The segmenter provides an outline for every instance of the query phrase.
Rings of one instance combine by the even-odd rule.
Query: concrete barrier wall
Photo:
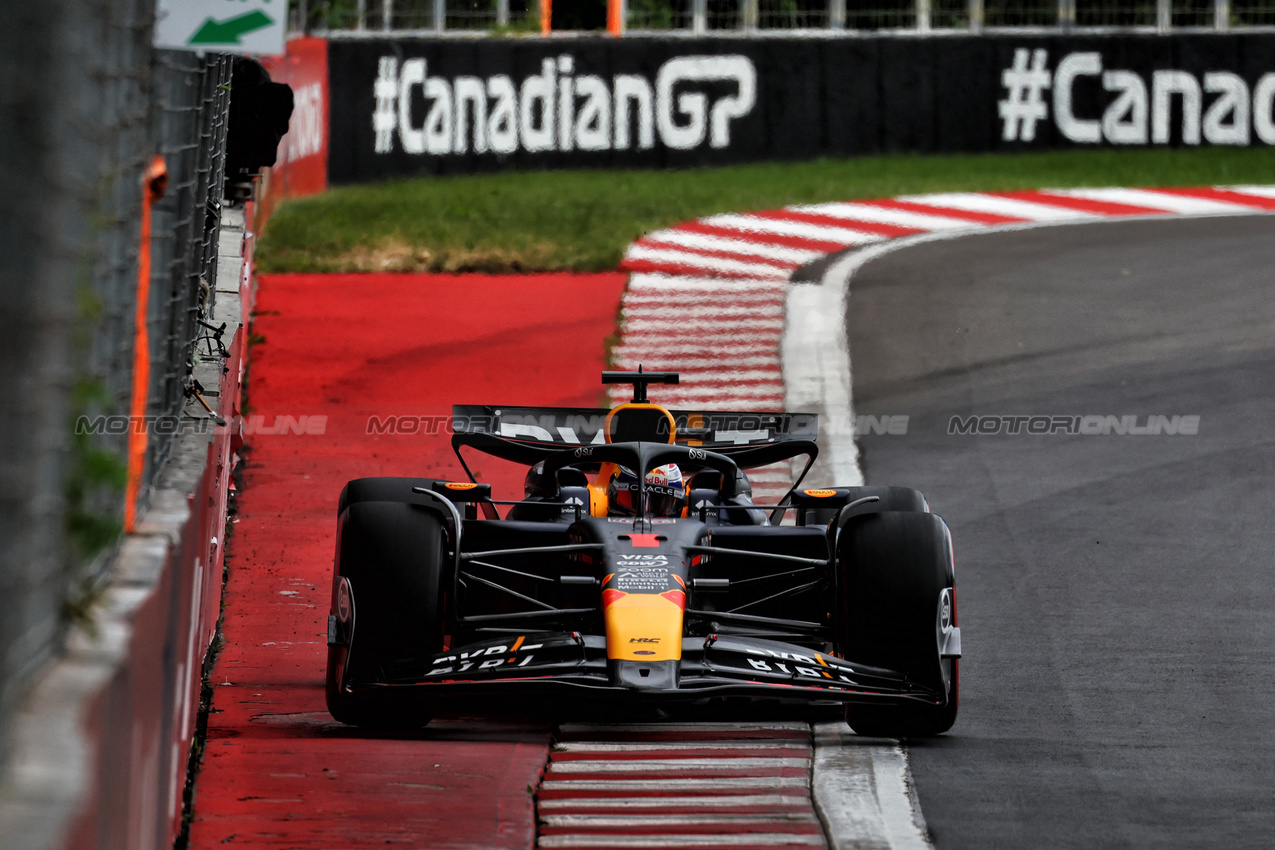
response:
[[[246,327],[251,295],[251,235],[245,240],[242,212],[231,211],[223,221],[214,320],[228,322],[228,358],[205,357],[194,373],[204,387],[217,389],[205,396],[230,427],[201,422],[202,433],[184,433],[154,490],[149,509],[140,517],[136,532],[122,539],[110,579],[97,606],[94,629],[73,631],[61,658],[42,674],[19,709],[14,728],[14,756],[0,786],[0,830],[5,848],[110,848],[146,850],[171,847],[180,830],[188,761],[197,721],[203,662],[217,631],[223,580],[225,534],[235,453],[240,446],[240,402],[248,335]]]

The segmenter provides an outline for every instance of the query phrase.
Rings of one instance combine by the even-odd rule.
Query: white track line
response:
[[[911,781],[906,754],[897,743],[873,743],[857,736],[843,723],[825,723],[815,725],[816,757],[813,787],[815,805],[826,825],[833,848],[848,848],[879,845],[899,850],[926,850],[931,847]]]
[[[793,411],[805,411],[818,413],[822,424],[820,441],[823,451],[811,472],[811,480],[846,486],[857,486],[864,483],[852,427],[844,427],[854,421],[851,391],[850,355],[845,333],[846,289],[828,282],[836,279],[828,273],[819,285],[790,285],[787,307],[787,324],[781,342],[781,360],[786,390],[785,409]],[[837,428],[825,427],[835,421]]]

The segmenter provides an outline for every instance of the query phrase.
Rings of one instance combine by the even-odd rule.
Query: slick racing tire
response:
[[[876,496],[879,501],[866,503],[853,509],[853,515],[857,516],[865,514],[895,511],[914,512],[929,512],[928,502],[920,491],[906,487],[892,486],[861,486],[851,488],[845,503],[850,504],[857,500],[870,496]],[[840,510],[836,508],[818,508],[807,511],[806,525],[826,525],[838,517]]]
[[[349,505],[359,502],[387,501],[420,504],[431,504],[431,497],[413,492],[413,487],[430,488],[439,479],[398,477],[369,477],[350,480],[341,492],[338,507],[338,518]]]
[[[429,722],[432,707],[428,699],[392,688],[357,688],[358,682],[376,681],[384,670],[393,670],[397,663],[418,661],[441,651],[445,631],[443,588],[445,535],[442,522],[435,513],[421,506],[395,501],[356,501],[348,505],[340,516],[332,607],[340,638],[336,645],[329,645],[326,684],[327,705],[333,717],[344,724],[378,728],[422,727]],[[346,681],[356,684],[352,691],[342,687]]]
[[[924,737],[945,733],[956,720],[959,698],[958,659],[940,657],[940,643],[947,629],[955,627],[954,573],[949,530],[941,518],[930,513],[910,512],[874,513],[849,522],[838,539],[836,558],[838,609],[837,616],[838,648],[847,660],[906,673],[908,680],[945,695],[941,706],[913,701],[887,705],[846,704],[846,719],[851,728],[861,735],[887,737]]]

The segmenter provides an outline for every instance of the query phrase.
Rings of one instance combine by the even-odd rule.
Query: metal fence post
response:
[[[931,27],[931,4],[930,0],[915,0],[916,31],[920,33],[926,33],[930,31]]]
[[[830,29],[839,30],[845,29],[846,21],[846,0],[829,0],[829,7],[828,12]]]
[[[358,0],[356,7],[356,30],[362,31],[366,29],[366,0]]]
[[[740,0],[740,29],[744,31],[751,31],[757,29],[758,22],[759,0]]]
[[[627,0],[608,0],[607,4],[608,10],[607,30],[611,35],[620,36],[624,34],[627,28]]]
[[[382,0],[382,30],[389,32],[392,28],[393,4],[392,0]]]
[[[499,27],[507,27],[509,24],[509,0],[497,0],[496,5],[496,22]]]
[[[435,32],[442,33],[446,28],[446,0],[433,0],[432,7],[432,27]]]
[[[1156,28],[1158,33],[1166,33],[1172,28],[1172,0],[1156,0]]]
[[[1214,30],[1221,32],[1227,31],[1229,27],[1231,8],[1230,0],[1214,0]]]
[[[692,24],[691,29],[693,34],[698,35],[703,35],[707,29],[707,0],[691,0],[692,8]]]
[[[1076,16],[1076,11],[1075,0],[1059,0],[1058,5],[1058,20],[1059,26],[1065,29],[1069,29],[1075,26]]]
[[[968,28],[971,33],[977,34],[982,32],[984,21],[984,5],[983,0],[968,0],[967,5]]]

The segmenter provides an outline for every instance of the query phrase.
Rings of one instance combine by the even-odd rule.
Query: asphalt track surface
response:
[[[1275,350],[1275,217],[1113,222],[971,236],[907,248],[865,264],[851,281],[847,317],[857,414],[910,416],[907,435],[862,437],[867,481],[917,486],[953,527],[963,645],[961,714],[950,735],[910,744],[911,765],[925,816],[938,848],[1111,847],[1269,847],[1275,834],[1275,581],[1272,576],[1275,530],[1268,519],[1275,494]],[[951,416],[1138,416],[1200,415],[1198,435],[948,435]]]
[[[376,734],[339,725],[326,713],[323,685],[337,497],[347,479],[370,475],[462,476],[445,432],[427,424],[447,421],[453,403],[595,406],[601,397],[602,342],[613,330],[625,274],[508,276],[386,275],[263,275],[255,315],[248,418],[259,431],[247,437],[249,448],[229,551],[223,648],[210,678],[214,693],[190,836],[191,848],[527,848],[536,840],[531,792],[546,762],[552,723],[505,705],[501,717],[446,716],[417,733]],[[520,493],[523,470],[494,460],[475,471],[504,499]],[[396,422],[395,432],[367,433],[372,416]],[[317,416],[327,417],[321,433],[295,433],[297,423],[310,432]]]

